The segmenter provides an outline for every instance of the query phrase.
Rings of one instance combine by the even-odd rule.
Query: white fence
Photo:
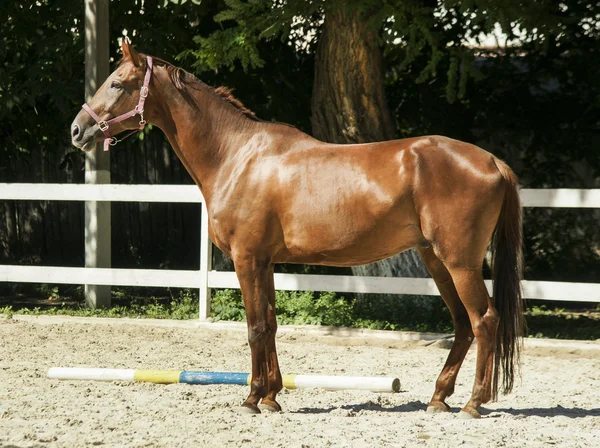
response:
[[[202,207],[200,258],[200,270],[164,270],[55,267],[0,265],[0,281],[13,282],[131,286],[180,287],[200,289],[200,320],[206,320],[210,313],[210,288],[240,288],[235,273],[210,270],[211,246],[209,242],[207,217],[201,193],[196,186],[136,185],[50,184],[0,184],[0,200],[34,200],[197,203]],[[288,274],[275,274],[275,288],[282,290],[332,291],[356,293],[385,293],[431,295],[439,295],[435,282],[429,279]],[[588,190],[562,189],[525,189],[520,192],[524,207],[595,208],[600,208],[600,189]],[[548,300],[600,302],[600,283],[580,283],[537,281],[523,281],[524,297]],[[491,289],[491,282],[487,281],[487,287]]]

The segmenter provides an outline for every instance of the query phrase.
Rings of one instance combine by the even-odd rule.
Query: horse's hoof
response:
[[[249,414],[253,415],[262,413],[258,406],[255,405],[251,403],[250,403],[245,402],[239,409],[240,414]]]
[[[450,412],[450,407],[445,403],[441,401],[433,401],[435,402],[430,402],[427,407],[427,413],[433,414],[438,413],[446,412]]]
[[[470,419],[479,419],[481,418],[481,414],[475,409],[469,406],[467,406],[461,410],[459,414],[459,418],[467,420]]]
[[[271,412],[280,412],[282,409],[280,405],[275,401],[271,400],[263,399],[259,405],[259,409]]]

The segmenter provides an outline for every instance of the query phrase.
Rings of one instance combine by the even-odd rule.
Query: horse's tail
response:
[[[496,339],[496,346],[494,356],[494,369],[492,393],[492,399],[497,399],[500,380],[502,384],[502,392],[506,394],[511,392],[514,384],[515,374],[520,368],[520,352],[522,348],[522,339],[525,329],[522,295],[520,282],[522,277],[522,227],[521,208],[518,190],[518,182],[514,173],[503,161],[496,159],[496,164],[505,182],[505,193],[500,215],[493,234],[491,246],[492,258],[493,295],[495,307],[499,314],[499,323]]]

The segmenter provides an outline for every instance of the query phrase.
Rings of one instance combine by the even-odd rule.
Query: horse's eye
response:
[[[113,81],[111,85],[111,88],[115,89],[120,90],[122,89],[122,85],[119,83],[115,81]]]

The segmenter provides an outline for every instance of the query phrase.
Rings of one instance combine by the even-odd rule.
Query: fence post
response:
[[[109,74],[109,0],[85,0],[85,98],[88,102]],[[85,206],[85,267],[94,267],[111,268],[111,202],[86,201]],[[85,184],[110,184],[110,160],[109,153],[102,150],[102,144],[97,144],[96,149],[85,154]],[[102,285],[85,285],[85,298],[86,306],[90,308],[109,307],[111,303],[111,287]]]
[[[210,313],[210,306],[211,292],[208,283],[208,276],[209,272],[212,268],[212,245],[208,233],[208,214],[205,201],[202,199],[201,216],[200,250],[200,274],[201,278],[200,282],[199,299],[199,318],[202,322],[208,320]]]

